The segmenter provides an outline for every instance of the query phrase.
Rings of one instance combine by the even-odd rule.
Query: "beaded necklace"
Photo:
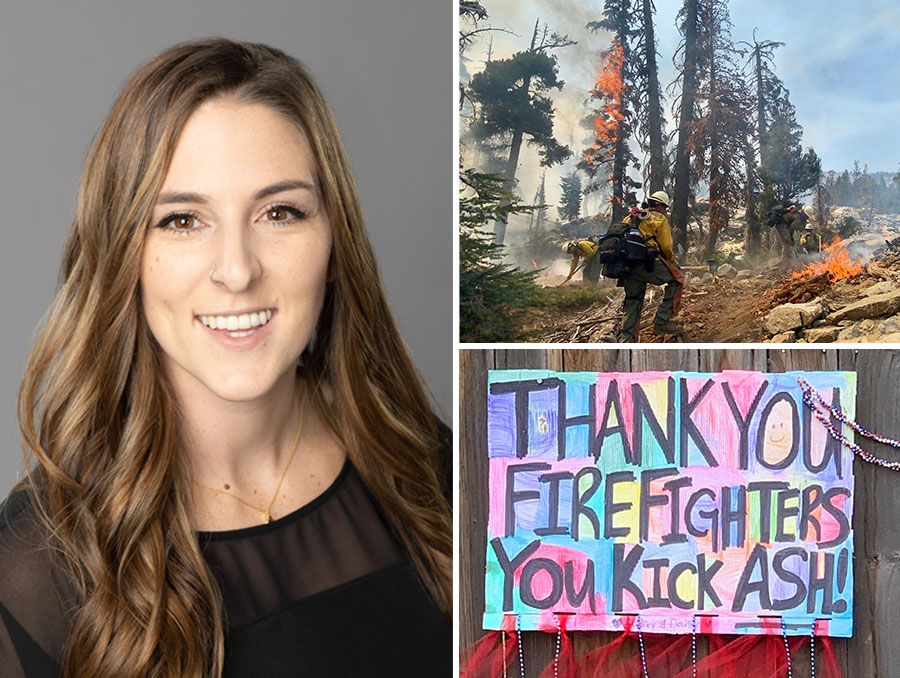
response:
[[[869,431],[853,420],[848,418],[843,412],[832,407],[821,396],[803,377],[796,377],[803,393],[803,400],[810,408],[832,437],[865,461],[895,471],[900,471],[900,462],[886,460],[866,451],[845,436],[841,430],[831,422],[827,413],[848,426],[857,433],[862,436],[896,448],[900,448],[900,442],[885,437]]]

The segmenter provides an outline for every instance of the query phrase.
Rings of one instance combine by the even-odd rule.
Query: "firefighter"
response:
[[[563,252],[572,255],[572,259],[569,273],[563,284],[572,278],[578,269],[580,261],[583,259],[583,280],[596,283],[599,278],[599,267],[595,265],[595,259],[598,249],[598,244],[592,240],[586,239],[565,243],[562,247]]]
[[[619,281],[625,290],[622,327],[617,338],[618,342],[633,342],[637,340],[638,325],[643,305],[647,284],[664,285],[665,289],[663,299],[655,314],[653,332],[657,334],[680,334],[683,330],[682,326],[671,321],[679,307],[684,279],[683,275],[676,265],[671,228],[665,215],[672,202],[665,191],[655,191],[642,205],[644,211],[634,213],[626,219],[630,225],[636,225],[649,247],[658,250],[658,256],[646,266],[639,266]]]
[[[819,252],[819,243],[813,225],[808,222],[804,228],[804,232],[800,239],[800,245],[803,252],[807,254],[813,254]]]
[[[794,232],[798,231],[802,231],[808,222],[812,208],[808,207],[798,211],[796,205],[792,204],[781,212],[780,217],[774,224],[779,240],[779,244],[780,254],[785,262],[792,261],[795,255],[795,249]]]

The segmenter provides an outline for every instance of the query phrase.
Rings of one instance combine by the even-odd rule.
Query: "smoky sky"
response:
[[[733,40],[752,42],[754,27],[759,41],[785,42],[775,53],[775,70],[788,89],[803,131],[802,146],[816,149],[825,170],[851,169],[854,160],[874,171],[897,171],[900,160],[900,87],[900,4],[888,0],[730,0]],[[584,28],[587,21],[602,20],[603,0],[483,0],[490,25],[516,33],[487,33],[467,52],[464,67],[470,74],[482,69],[487,53],[489,36],[493,35],[493,58],[503,58],[528,47],[536,19],[548,24],[551,31],[568,34],[579,45],[556,50],[565,90],[552,93],[557,115],[554,134],[562,144],[574,143],[576,155],[584,146],[586,131],[577,124],[590,110],[586,102],[600,62],[599,54],[611,44],[609,33],[592,33]],[[681,0],[656,0],[655,25],[661,83],[665,91],[676,75],[671,58],[680,40],[675,21]],[[540,180],[536,151],[526,148],[522,154],[519,193],[530,201]],[[547,173],[548,202],[556,203],[560,174],[573,170],[574,160]],[[671,130],[673,93],[666,95],[665,112]]]

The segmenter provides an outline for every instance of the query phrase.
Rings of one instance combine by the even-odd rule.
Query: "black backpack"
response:
[[[656,250],[649,249],[646,241],[641,235],[637,227],[625,222],[616,222],[611,225],[606,234],[597,238],[598,250],[596,256],[597,261],[603,265],[601,272],[605,277],[614,278],[620,278],[626,276],[639,265],[645,265],[655,257]]]
[[[774,227],[781,221],[783,216],[788,210],[787,208],[776,208],[769,211],[767,218],[767,225],[770,227]]]

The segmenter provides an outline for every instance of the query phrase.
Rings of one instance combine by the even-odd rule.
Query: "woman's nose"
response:
[[[262,266],[255,248],[252,230],[242,223],[235,222],[222,225],[218,233],[218,260],[211,263],[217,267],[210,279],[216,284],[232,292],[240,292],[245,290],[262,274]]]

